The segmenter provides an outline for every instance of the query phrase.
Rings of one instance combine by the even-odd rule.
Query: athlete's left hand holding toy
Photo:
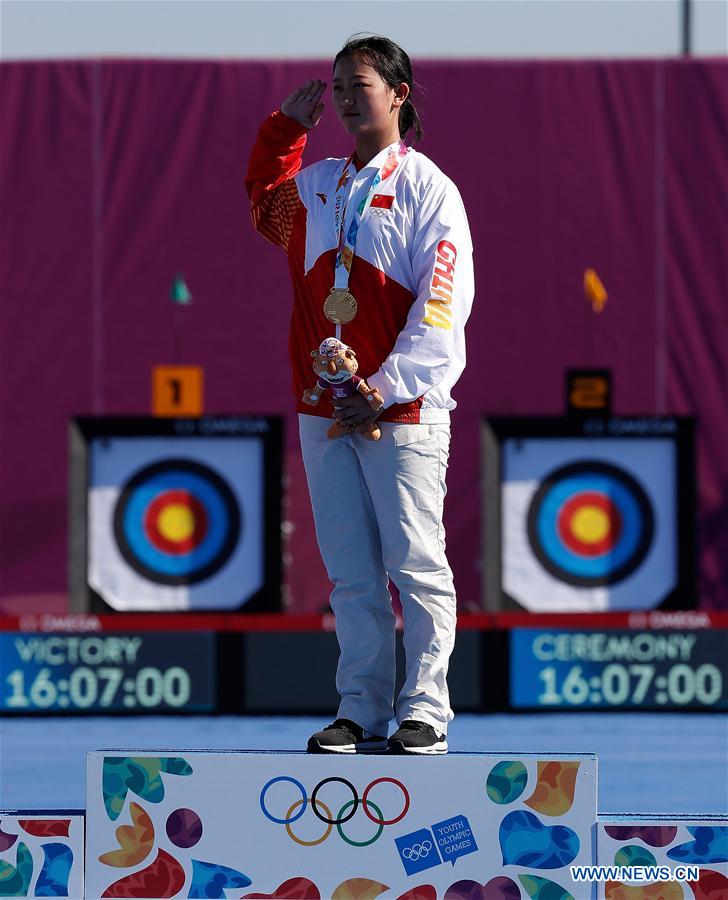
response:
[[[310,352],[313,359],[313,369],[317,376],[317,382],[313,389],[307,389],[303,395],[303,401],[311,405],[317,405],[324,390],[331,389],[335,407],[337,401],[352,396],[358,391],[368,402],[373,412],[379,412],[383,407],[383,400],[377,389],[370,389],[365,380],[356,375],[358,364],[355,352],[340,340],[331,337],[323,340],[318,349]],[[347,433],[354,432],[369,440],[380,440],[381,430],[374,422],[361,426],[346,426],[337,420],[327,431],[328,438],[337,438]]]

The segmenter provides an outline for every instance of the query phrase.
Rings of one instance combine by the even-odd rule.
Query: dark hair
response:
[[[334,60],[334,68],[341,57],[356,56],[376,70],[385,83],[391,88],[396,88],[404,81],[409,87],[411,91],[399,111],[399,129],[402,139],[413,127],[416,141],[423,137],[423,131],[419,114],[412,100],[413,93],[415,86],[410,58],[402,48],[390,39],[377,35],[353,35],[337,54]]]

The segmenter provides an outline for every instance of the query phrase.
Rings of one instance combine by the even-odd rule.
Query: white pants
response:
[[[325,436],[332,420],[315,416],[299,415],[301,444],[320,552],[333,587],[331,599],[340,651],[336,685],[341,698],[338,717],[351,719],[373,734],[386,735],[394,709],[395,665],[395,622],[388,586],[388,577],[397,585],[402,603],[406,665],[405,682],[396,704],[396,720],[415,719],[430,724],[443,734],[452,718],[446,676],[455,636],[456,604],[452,575],[445,554],[445,539],[442,517],[450,435],[449,424],[411,425],[380,423],[382,438],[374,443],[352,434],[331,441]]]

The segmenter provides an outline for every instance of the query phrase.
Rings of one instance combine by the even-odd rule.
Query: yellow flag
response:
[[[584,271],[584,293],[586,298],[590,303],[594,312],[598,313],[602,312],[606,304],[608,297],[607,292],[598,275],[594,269],[589,268]]]

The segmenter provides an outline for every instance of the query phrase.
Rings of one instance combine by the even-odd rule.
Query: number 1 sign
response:
[[[204,398],[203,394],[204,380],[203,369],[199,366],[160,366],[152,368],[152,415],[160,417],[191,416],[202,416],[204,409]]]

